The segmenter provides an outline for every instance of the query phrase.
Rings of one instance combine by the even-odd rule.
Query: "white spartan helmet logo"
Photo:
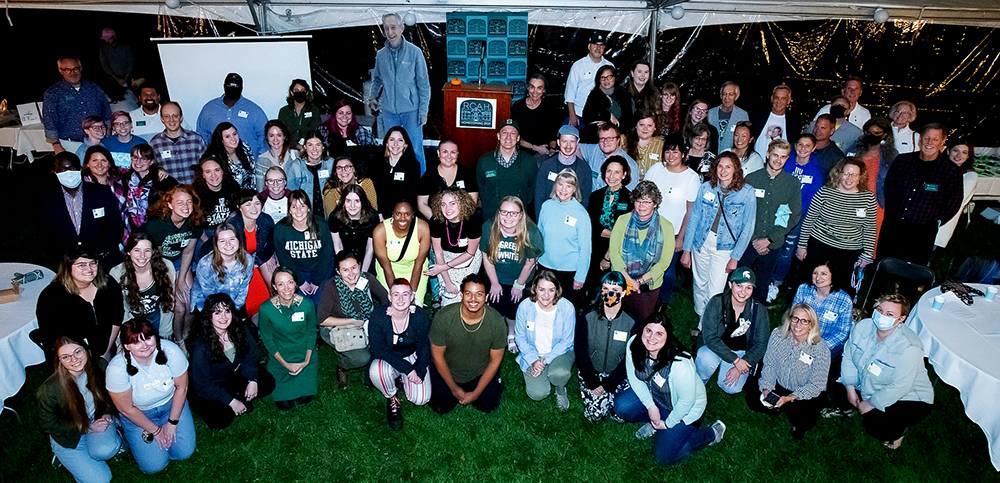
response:
[[[744,277],[742,278],[748,279],[751,277],[750,273],[747,269],[747,271],[744,271],[742,275]]]

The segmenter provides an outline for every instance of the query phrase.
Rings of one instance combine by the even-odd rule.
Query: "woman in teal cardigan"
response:
[[[517,310],[515,325],[515,338],[520,351],[516,359],[524,375],[527,395],[533,400],[539,401],[547,397],[551,386],[555,388],[557,407],[563,410],[568,409],[569,402],[565,386],[569,379],[575,356],[573,350],[575,327],[575,309],[572,303],[562,297],[562,289],[558,278],[550,270],[540,270],[530,287],[530,299],[523,300]]]

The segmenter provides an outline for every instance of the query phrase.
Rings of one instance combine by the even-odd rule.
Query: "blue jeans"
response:
[[[420,122],[418,110],[401,113],[395,113],[382,110],[379,115],[378,122],[380,136],[384,138],[386,132],[391,128],[397,126],[403,127],[409,137],[417,159],[420,165],[421,176],[426,170],[426,164],[424,155],[423,138],[423,127]]]
[[[689,425],[682,421],[669,428],[656,431],[653,437],[653,456],[660,465],[669,465],[677,462],[709,445],[715,438],[714,430],[707,428],[703,428],[699,424]],[[627,421],[649,422],[648,411],[633,390],[630,388],[615,395],[614,404],[614,410],[618,417]],[[665,408],[657,406],[662,418],[670,412]]]
[[[734,365],[723,360],[707,346],[702,346],[696,353],[695,365],[699,376],[706,383],[718,367],[719,374],[717,381],[719,387],[725,392],[729,394],[735,394],[741,391],[748,377],[749,373],[741,375],[735,385],[730,386],[725,383],[726,374]],[[745,355],[745,351],[734,351],[741,358]]]
[[[660,286],[659,299],[663,304],[668,304],[671,298],[676,278],[677,265],[683,252],[681,251],[676,251],[673,255],[669,268],[664,273],[662,285]]]
[[[161,449],[156,441],[147,444],[142,438],[143,429],[135,424],[126,416],[122,416],[121,423],[130,448],[141,471],[148,474],[158,472],[164,469],[171,460],[181,460],[189,458],[194,453],[196,441],[192,415],[186,401],[177,426],[175,441],[168,449]],[[158,407],[142,411],[149,420],[158,426],[166,425],[173,403],[169,402]]]
[[[112,475],[106,461],[116,455],[122,443],[121,438],[117,430],[117,424],[112,424],[102,432],[92,432],[82,435],[75,449],[65,448],[50,437],[50,442],[53,452],[58,459],[70,472],[78,483],[105,483],[111,481]]]
[[[778,250],[778,260],[774,270],[774,274],[772,280],[775,285],[782,285],[791,265],[792,260],[800,234],[802,225],[802,220],[786,235],[784,244]]]

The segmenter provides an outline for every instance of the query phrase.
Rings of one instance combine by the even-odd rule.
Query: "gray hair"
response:
[[[556,187],[560,181],[570,182],[575,188],[574,198],[579,202],[582,202],[582,194],[579,186],[579,182],[576,172],[569,168],[565,168],[559,172],[554,182],[550,197],[552,199],[558,200],[558,196],[556,194]]]
[[[654,203],[655,209],[658,209],[662,201],[662,193],[653,181],[643,180],[638,183],[635,189],[632,190],[631,197],[633,203],[637,200],[648,198]]]
[[[382,16],[382,23],[384,24],[387,19],[390,18],[394,18],[401,24],[403,24],[403,20],[401,16],[397,13],[387,13]]]

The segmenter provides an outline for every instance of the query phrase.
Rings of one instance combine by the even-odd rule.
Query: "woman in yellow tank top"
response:
[[[395,206],[391,217],[375,227],[373,234],[373,248],[380,267],[377,271],[378,280],[387,288],[397,278],[407,279],[413,289],[417,305],[423,306],[427,287],[428,278],[424,273],[427,268],[427,257],[431,244],[430,232],[428,224],[414,216],[414,210],[409,202],[401,201]]]

